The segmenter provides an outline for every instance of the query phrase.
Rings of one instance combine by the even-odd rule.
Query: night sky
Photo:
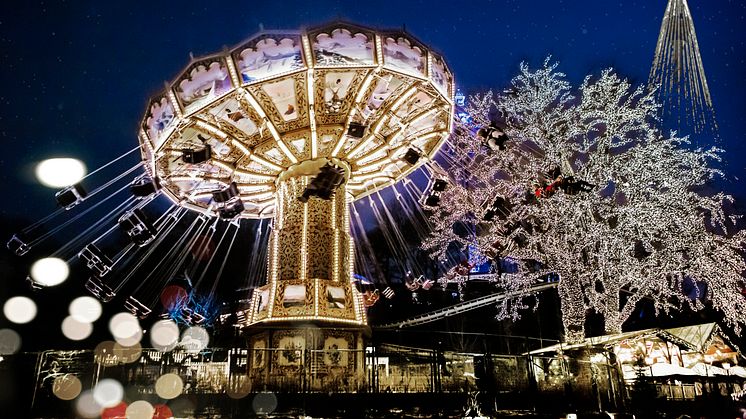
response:
[[[467,93],[507,86],[522,60],[536,67],[550,54],[576,86],[585,76],[611,66],[637,85],[647,81],[666,0],[576,1],[389,1],[361,2],[316,0],[309,1],[177,2],[104,2],[82,1],[16,2],[0,11],[0,79],[4,80],[0,96],[0,135],[3,147],[0,156],[0,192],[4,198],[0,214],[3,234],[54,211],[54,190],[39,186],[33,175],[34,163],[49,157],[74,157],[82,159],[91,170],[137,146],[136,132],[149,97],[163,89],[165,80],[173,80],[189,61],[191,52],[196,57],[236,45],[262,29],[295,29],[341,19],[378,28],[402,28],[444,55],[456,77],[457,86]],[[723,187],[744,202],[746,194],[741,186],[746,178],[742,129],[746,102],[746,3],[739,0],[689,1],[727,159],[724,169],[730,178]],[[1,281],[18,280],[5,256]],[[9,284],[0,295],[3,302],[16,284]],[[133,154],[126,163],[138,162]]]

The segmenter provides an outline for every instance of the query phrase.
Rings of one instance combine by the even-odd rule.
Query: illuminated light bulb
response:
[[[50,257],[38,260],[31,266],[31,276],[34,281],[40,285],[49,287],[58,285],[64,282],[67,278],[69,274],[69,268],[66,262],[58,258]]]
[[[72,185],[80,181],[86,174],[86,166],[79,160],[71,158],[51,158],[43,161],[36,166],[35,174],[38,180],[46,186],[54,188],[60,188]]]
[[[17,324],[24,324],[33,320],[37,313],[37,307],[34,301],[27,297],[21,296],[16,296],[7,300],[3,307],[3,312],[6,318],[10,321]]]

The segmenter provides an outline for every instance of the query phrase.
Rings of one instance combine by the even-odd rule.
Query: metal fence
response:
[[[520,355],[477,354],[414,348],[382,344],[362,351],[297,350],[290,358],[295,363],[276,370],[253,367],[288,349],[276,348],[250,349],[244,348],[210,349],[195,353],[176,351],[165,353],[145,348],[137,358],[101,357],[93,351],[49,351],[39,354],[36,370],[35,400],[52,398],[51,387],[55,377],[65,374],[75,374],[87,389],[103,378],[114,378],[141,393],[153,392],[154,382],[165,373],[178,374],[184,380],[184,394],[224,394],[236,398],[264,391],[292,393],[469,393],[479,391],[501,408],[531,408],[539,399],[545,404],[584,406],[591,408],[613,409],[619,406],[621,382],[615,368],[607,363],[595,363],[563,357],[543,357]],[[343,373],[335,374],[333,369],[359,362],[358,374]]]

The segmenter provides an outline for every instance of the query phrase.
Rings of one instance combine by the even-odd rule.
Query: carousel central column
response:
[[[350,281],[352,273],[353,247],[350,234],[349,213],[350,198],[343,182],[326,200],[312,195],[305,203],[301,198],[313,175],[328,159],[299,163],[300,168],[293,168],[278,178],[274,221],[269,242],[268,284],[255,290],[251,305],[250,325],[257,333],[250,333],[250,346],[252,353],[251,372],[272,383],[284,378],[303,374],[302,386],[308,389],[321,389],[345,386],[352,390],[357,386],[356,376],[362,378],[364,370],[364,354],[363,335],[368,332],[365,313],[360,295]],[[339,167],[348,168],[340,162]]]
[[[289,176],[278,180],[274,223],[270,244],[270,254],[268,266],[270,295],[267,318],[276,321],[284,319],[338,321],[345,323],[364,324],[365,318],[360,298],[350,283],[353,253],[349,222],[349,198],[343,184],[338,187],[328,200],[312,196],[305,202],[299,199],[308,185],[311,176]]]

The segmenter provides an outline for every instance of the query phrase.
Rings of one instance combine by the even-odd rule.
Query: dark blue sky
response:
[[[466,91],[505,87],[523,59],[536,66],[550,53],[575,84],[587,74],[612,66],[635,83],[646,82],[666,1],[562,1],[389,1],[364,2],[318,1],[168,2],[151,1],[134,6],[132,2],[65,1],[21,2],[5,7],[0,16],[0,76],[4,82],[0,97],[0,135],[4,149],[0,156],[0,191],[6,198],[1,212],[7,217],[23,214],[38,217],[54,209],[50,189],[36,187],[32,172],[33,164],[40,159],[64,155],[82,158],[91,169],[136,146],[136,130],[147,100],[188,63],[190,51],[196,56],[218,51],[225,45],[234,45],[260,30],[310,26],[339,18],[377,27],[402,27],[444,54],[456,76],[457,84]],[[746,6],[741,0],[690,1],[705,69],[710,85],[728,162],[728,174],[746,180],[742,129],[746,107]],[[737,181],[725,186],[744,198]]]
[[[300,28],[340,18],[375,27],[400,27],[406,24],[406,29],[428,45],[444,54],[461,88],[466,92],[506,86],[524,60],[538,67],[549,54],[562,63],[560,67],[576,85],[587,75],[611,66],[637,84],[647,81],[666,0],[618,1],[403,1],[315,1],[167,2],[127,2],[81,1],[17,2],[0,10],[0,145],[0,194],[5,198],[0,208],[0,231],[5,235],[55,210],[54,190],[38,186],[33,175],[34,164],[41,159],[64,156],[83,158],[90,170],[137,146],[137,129],[148,99],[188,64],[190,52],[199,57],[236,44],[262,29]],[[690,0],[702,55],[715,106],[727,159],[726,173],[741,179],[724,185],[746,203],[746,192],[738,189],[746,178],[742,129],[746,107],[746,5],[740,0]],[[46,313],[44,319],[16,329],[42,348],[51,339],[72,345],[61,337],[57,320],[65,316],[67,301],[54,289],[33,297]],[[1,301],[15,294],[29,294],[23,281],[30,260],[0,256]],[[72,295],[80,295],[80,285],[62,285]],[[100,321],[96,327],[98,335],[106,332]],[[134,165],[138,159],[132,154],[126,165]],[[121,311],[120,305],[106,310]]]

